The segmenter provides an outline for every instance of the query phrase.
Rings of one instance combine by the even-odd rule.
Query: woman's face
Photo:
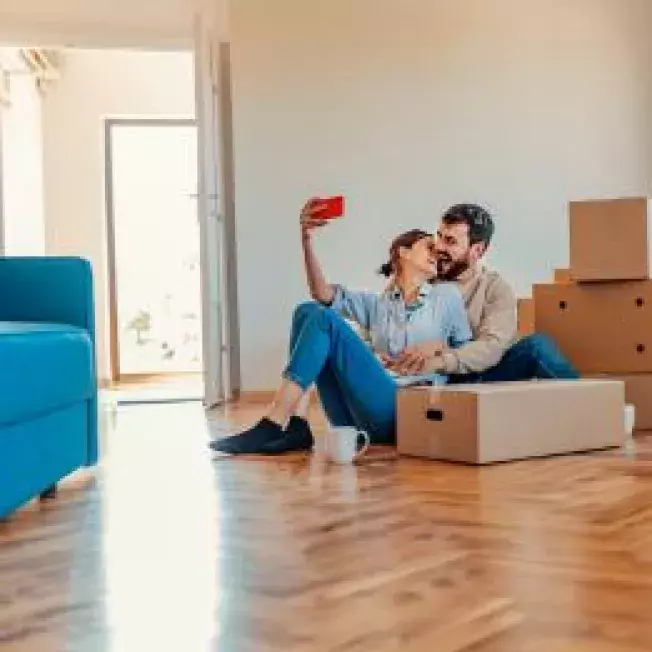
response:
[[[424,275],[428,278],[435,278],[437,271],[437,260],[434,245],[434,240],[430,235],[419,240],[409,248],[403,247],[399,250],[399,254],[403,271],[410,273],[410,272]]]

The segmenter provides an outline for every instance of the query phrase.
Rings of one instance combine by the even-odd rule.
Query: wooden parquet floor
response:
[[[639,438],[637,459],[627,459],[617,452],[478,468],[398,459],[380,450],[359,466],[344,468],[327,465],[319,455],[211,461],[205,446],[210,433],[255,419],[259,406],[240,405],[216,416],[208,426],[198,405],[130,407],[118,413],[116,428],[104,437],[104,465],[93,474],[82,474],[63,484],[57,500],[24,509],[0,529],[0,651],[5,652],[198,652],[208,650],[235,652],[461,652],[649,652],[652,648],[652,441]]]

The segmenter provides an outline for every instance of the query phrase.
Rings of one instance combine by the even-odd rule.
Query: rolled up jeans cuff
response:
[[[299,376],[289,369],[286,369],[282,375],[285,380],[292,382],[300,386],[304,390],[302,391],[307,391],[313,383],[309,381],[307,382]]]

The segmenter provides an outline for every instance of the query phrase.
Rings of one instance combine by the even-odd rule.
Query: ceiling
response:
[[[195,0],[114,0],[110,2],[95,0],[3,0],[0,4],[0,42],[6,44],[93,47],[136,47],[150,49],[174,49],[191,47]]]

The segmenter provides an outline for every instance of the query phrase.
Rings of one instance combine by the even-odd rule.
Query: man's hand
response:
[[[318,215],[320,211],[326,207],[320,199],[316,198],[311,198],[304,206],[300,214],[301,235],[303,240],[305,241],[309,240],[314,230],[324,227],[328,224],[328,220],[320,219]]]

